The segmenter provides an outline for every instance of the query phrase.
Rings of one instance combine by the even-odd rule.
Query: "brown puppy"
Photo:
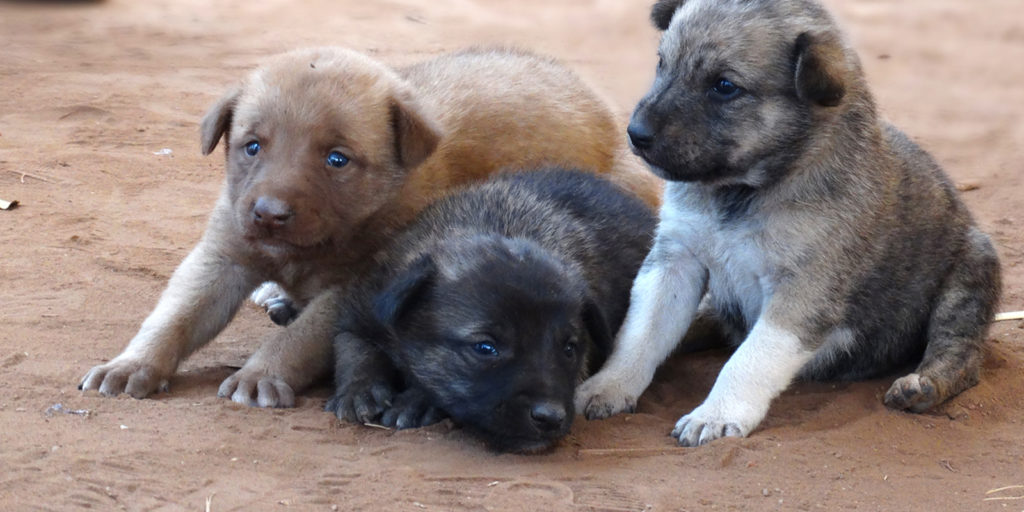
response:
[[[695,446],[725,436],[746,436],[760,424],[772,400],[795,379],[858,379],[880,375],[916,363],[917,370],[896,380],[883,399],[889,407],[921,412],[977,383],[988,322],[992,319],[1000,291],[999,263],[988,237],[978,229],[950,181],[933,159],[894,127],[880,120],[856,55],[823,7],[815,0],[662,0],[655,5],[652,18],[663,33],[659,53],[661,58],[651,91],[637,105],[628,132],[634,148],[657,174],[668,180],[656,241],[634,283],[630,308],[608,365],[579,389],[577,406],[592,419],[631,409],[659,365],[689,328],[703,300],[704,311],[737,348],[720,373],[706,401],[678,421],[672,434],[682,445]]]
[[[394,231],[447,189],[488,175],[506,167],[527,169],[552,164],[587,169],[627,185],[652,206],[658,201],[659,187],[627,157],[617,124],[606,106],[572,72],[550,60],[516,50],[470,50],[395,71],[357,52],[324,47],[278,55],[219,100],[201,122],[202,150],[208,155],[224,137],[227,166],[226,181],[202,239],[174,273],[157,306],[121,355],[87,373],[79,386],[113,396],[123,392],[142,398],[165,387],[180,362],[219,333],[231,319],[246,296],[262,281],[275,281],[305,309],[293,323],[269,337],[239,371],[222,383],[218,394],[254,406],[293,406],[294,393],[330,371],[332,327],[338,296]]]

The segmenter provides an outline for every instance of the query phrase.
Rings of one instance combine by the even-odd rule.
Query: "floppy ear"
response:
[[[655,27],[662,31],[666,30],[670,24],[676,10],[684,4],[686,0],[660,0],[653,5],[650,16],[651,20]]]
[[[394,97],[390,108],[391,120],[395,137],[394,141],[397,156],[400,164],[407,169],[412,169],[421,163],[434,152],[441,138],[441,129],[434,120],[429,119],[409,94],[399,94]]]
[[[848,72],[842,45],[835,34],[812,34],[804,31],[797,38],[795,44],[795,83],[797,94],[801,100],[823,106],[832,107],[840,104],[845,94],[845,78]]]
[[[229,130],[233,115],[234,109],[240,93],[240,88],[234,86],[210,108],[201,121],[201,149],[203,155],[208,155],[214,150],[222,136],[226,134]]]
[[[612,351],[614,340],[614,336],[600,307],[591,300],[587,298],[582,313],[584,326],[592,343],[592,349],[588,352],[587,363],[591,375],[598,371]]]
[[[414,308],[420,300],[436,274],[436,266],[429,255],[424,255],[415,261],[403,272],[387,284],[384,289],[374,299],[372,309],[374,318],[383,325],[390,328],[394,328],[410,310]]]

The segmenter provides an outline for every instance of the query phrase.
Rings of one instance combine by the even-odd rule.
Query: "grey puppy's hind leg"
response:
[[[963,254],[948,276],[930,316],[927,332],[927,344],[922,361],[915,372],[897,379],[885,395],[885,404],[892,408],[922,412],[975,385],[978,381],[983,355],[982,346],[999,299],[1001,284],[998,258],[987,236],[975,227],[970,227]]]

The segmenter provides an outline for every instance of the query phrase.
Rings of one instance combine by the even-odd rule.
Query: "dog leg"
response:
[[[182,360],[216,336],[234,316],[246,295],[260,280],[218,253],[213,237],[204,237],[174,272],[156,307],[143,323],[139,331],[122,353],[107,363],[94,367],[82,380],[78,388],[85,390],[98,389],[101,394],[111,396],[126,393],[136,398],[143,398],[157,391],[166,391],[169,380]]]
[[[334,339],[335,375],[335,393],[327,402],[325,410],[333,413],[340,419],[355,423],[366,423],[377,422],[381,414],[392,406],[397,387],[398,373],[385,353],[358,335],[346,331],[338,334]]]
[[[774,325],[763,315],[754,326],[747,338],[729,359],[721,371],[709,395],[704,402],[690,413],[680,418],[671,434],[683,446],[699,446],[724,436],[745,437],[760,423],[768,411],[771,401],[787,387],[805,363],[811,359],[813,352],[805,348],[798,336],[789,330]]]
[[[447,417],[446,413],[432,404],[428,396],[419,387],[413,387],[404,391],[395,397],[393,406],[384,411],[380,421],[381,425],[394,428],[398,430],[412,428],[418,428],[430,425],[441,421]]]
[[[277,283],[271,282],[263,282],[250,296],[250,300],[265,310],[272,321],[276,324],[283,326],[289,325],[299,314],[301,310],[295,302]]]
[[[887,392],[884,399],[886,405],[891,408],[922,412],[975,385],[978,381],[983,354],[982,347],[999,299],[1000,286],[1000,272],[997,256],[988,238],[976,228],[971,228],[964,256],[953,269],[931,314],[927,335],[928,342],[922,361],[915,372],[897,379]]]
[[[264,339],[259,348],[236,373],[226,379],[219,387],[218,396],[249,405],[264,407],[293,407],[295,403],[295,392],[306,388],[316,380],[328,374],[333,360],[331,342],[334,335],[340,289],[331,289],[314,298],[295,321]]]
[[[632,286],[630,306],[612,354],[603,368],[579,387],[575,397],[575,407],[589,419],[602,419],[621,412],[632,412],[640,395],[650,383],[657,368],[680,341],[694,317],[707,282],[707,272],[688,251],[682,249],[668,237],[659,238]]]

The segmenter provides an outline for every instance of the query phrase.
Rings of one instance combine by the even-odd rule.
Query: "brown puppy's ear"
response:
[[[201,149],[203,155],[208,155],[214,150],[222,136],[226,134],[229,130],[233,114],[240,92],[239,87],[233,87],[210,108],[201,121]]]
[[[797,38],[795,44],[795,83],[797,95],[801,100],[823,106],[832,107],[840,104],[846,92],[845,81],[847,70],[846,60],[842,45],[835,34],[812,34],[804,31]]]
[[[394,97],[390,108],[391,120],[395,137],[395,149],[400,165],[407,169],[412,169],[421,163],[434,152],[442,136],[440,127],[432,120],[427,117],[409,94],[399,94]]]
[[[685,0],[659,0],[652,8],[650,16],[652,22],[656,28],[663,31],[667,29],[677,9],[684,4]]]

